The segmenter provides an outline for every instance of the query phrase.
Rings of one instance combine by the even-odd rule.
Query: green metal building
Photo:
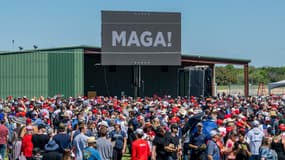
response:
[[[43,49],[10,52],[0,52],[0,97],[4,98],[10,95],[15,97],[20,96],[37,97],[41,95],[46,97],[49,96],[53,96],[57,94],[62,94],[65,96],[76,96],[84,94],[84,82],[83,84],[84,76],[84,52],[86,49],[97,50],[97,47],[79,46],[75,47],[68,47],[45,49]]]
[[[162,95],[184,96],[197,95],[214,95],[214,67],[216,63],[227,64],[236,64],[244,66],[245,92],[246,96],[248,93],[248,64],[251,60],[232,59],[198,56],[182,55],[181,66],[141,66],[141,82],[136,81],[137,77],[134,66],[105,66],[101,65],[101,48],[89,46],[74,46],[72,47],[67,47],[44,49],[40,49],[9,52],[0,52],[0,98],[5,98],[8,96],[19,97],[26,96],[31,97],[38,96],[51,97],[60,94],[66,97],[70,96],[75,97],[85,95],[89,93],[106,96],[118,96],[123,95],[138,96],[152,96],[153,94]],[[209,66],[211,72],[202,72],[202,76],[208,77],[200,79],[196,76],[190,80],[189,76],[187,67],[197,65],[204,65]],[[198,82],[190,85],[195,79]],[[186,89],[192,92],[182,92]]]

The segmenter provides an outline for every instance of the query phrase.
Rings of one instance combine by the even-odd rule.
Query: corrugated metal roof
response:
[[[203,61],[207,63],[214,63],[237,64],[247,64],[251,62],[251,60],[247,59],[228,58],[223,57],[205,56],[194,55],[182,53],[182,61],[195,61],[193,62]],[[58,47],[52,48],[38,49],[32,50],[14,51],[8,51],[0,52],[0,55],[11,54],[19,54],[36,52],[43,51],[56,51],[74,49],[95,49],[99,50],[101,49],[100,47],[84,45],[80,45],[78,46],[74,46]]]
[[[182,57],[182,61],[185,60],[185,61],[190,60],[190,61],[199,62],[204,63],[202,62],[208,63],[206,62],[211,63],[211,62],[217,64],[217,63],[228,64],[247,64],[251,62],[251,60],[247,59],[242,59],[230,58],[218,57],[206,56],[192,55],[186,54],[188,55],[183,54]]]
[[[6,51],[0,52],[0,54],[18,54],[29,53],[33,52],[46,51],[58,51],[62,50],[77,49],[101,49],[100,47],[92,46],[85,45],[81,45],[79,46],[70,46],[62,47],[48,48],[38,49],[34,49],[19,51]]]

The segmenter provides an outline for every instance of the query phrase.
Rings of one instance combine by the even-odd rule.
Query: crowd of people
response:
[[[54,97],[15,97],[9,96],[0,100],[0,154],[1,158],[7,157],[11,160],[20,160],[24,159],[31,160],[39,159],[48,160],[67,160],[71,159],[80,160],[121,160],[124,154],[129,153],[132,160],[219,160],[266,160],[285,159],[285,96],[281,95],[257,96],[246,97],[238,95],[229,95],[221,94],[213,97],[176,97],[166,96],[162,97],[156,96],[139,98],[125,97],[108,97],[98,96],[93,98],[83,97],[73,97],[65,98],[59,95]]]

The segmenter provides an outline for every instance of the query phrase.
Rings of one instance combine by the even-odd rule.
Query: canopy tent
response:
[[[270,94],[271,89],[282,87],[285,87],[285,80],[281,80],[283,81],[273,82],[268,84],[268,89]]]

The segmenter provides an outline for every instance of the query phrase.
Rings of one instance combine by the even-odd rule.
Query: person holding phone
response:
[[[241,160],[248,160],[250,158],[251,154],[250,150],[249,152],[249,147],[250,147],[248,143],[246,142],[244,136],[245,138],[245,134],[241,132],[238,134],[238,138],[235,144],[234,143],[234,147],[233,149],[236,154],[236,159]]]

